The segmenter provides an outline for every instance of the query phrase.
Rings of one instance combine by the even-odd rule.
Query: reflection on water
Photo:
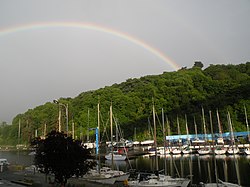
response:
[[[170,175],[176,177],[188,177],[192,180],[192,184],[198,184],[201,182],[205,183],[210,182],[215,182],[215,167],[216,167],[219,179],[228,182],[230,182],[244,186],[250,186],[250,156],[242,155],[216,155],[215,158],[211,155],[204,155],[200,156],[198,155],[166,155],[166,172]],[[144,171],[154,171],[156,167],[155,158],[154,156],[142,156],[135,159],[129,161],[133,169]],[[159,160],[159,169],[162,170],[164,169],[165,161],[164,157],[160,156],[158,160]],[[128,171],[128,165],[124,166],[124,162],[119,168],[123,170]],[[111,165],[111,162],[104,162]]]
[[[172,176],[187,177],[191,179],[193,184],[197,184],[200,182],[215,182],[215,165],[218,173],[218,178],[222,180],[238,184],[239,183],[243,186],[250,186],[250,155],[246,156],[247,155],[216,155],[215,158],[211,155],[205,155],[201,156],[197,155],[166,155],[166,163],[164,156],[159,157],[159,169],[163,170],[166,164],[166,173]],[[127,161],[115,161],[113,167],[125,171],[129,171],[129,169],[135,169],[143,171],[154,171],[156,167],[155,158],[154,156],[141,156],[134,159]],[[33,160],[34,156],[29,155],[29,152],[22,151],[20,152],[0,152],[0,158],[7,158],[11,164],[21,164],[27,166],[33,164]],[[112,161],[104,160],[101,164],[110,166],[112,165]]]
[[[31,156],[29,155],[30,151],[0,151],[0,158],[7,158],[9,163],[12,164],[19,164],[27,166],[29,166],[33,164],[34,156]]]

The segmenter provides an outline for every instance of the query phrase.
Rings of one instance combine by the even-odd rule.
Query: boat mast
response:
[[[167,116],[166,115],[167,129],[168,133],[167,133],[169,137],[171,135],[170,124]],[[173,161],[171,156],[170,163],[170,171],[169,173],[172,177],[173,173]],[[168,141],[168,149],[170,147],[172,151],[172,146],[171,141],[172,140],[168,139],[169,143]]]
[[[207,138],[206,127],[206,122],[205,121],[204,110],[202,106],[202,116],[203,122],[204,132],[205,138],[204,136],[205,142],[207,142]]]
[[[87,115],[88,119],[87,126],[87,142],[89,142],[89,114],[90,116],[89,112],[90,114],[89,109],[88,107],[88,111]]]
[[[219,115],[218,108],[216,111],[217,114],[217,118],[219,130],[220,138],[222,138],[222,132],[220,120]]]
[[[250,142],[249,128],[248,121],[247,113],[245,105],[244,106],[245,117],[247,129],[248,138],[248,142]]]
[[[137,138],[136,131],[136,126],[134,129],[134,141],[136,141],[136,136]]]
[[[181,144],[181,142],[180,133],[181,135],[180,130],[180,126],[178,116],[177,114],[177,129],[179,137],[178,143],[180,148]]]
[[[19,118],[19,122],[18,135],[18,144],[20,144],[20,140],[21,132],[21,122]]]
[[[198,140],[197,127],[196,120],[195,119],[195,115],[194,118],[194,124],[195,128],[196,140]]]
[[[112,121],[113,123],[112,117],[113,113],[112,115],[112,103],[111,101],[110,110],[110,126],[111,130],[110,128],[111,134],[111,148],[112,158],[111,156],[112,160],[111,158],[112,162],[112,166],[113,168],[113,163],[114,159],[113,154],[113,125]]]
[[[73,119],[72,122],[72,139],[75,139],[75,125]]]
[[[212,119],[212,115],[211,111],[209,111],[210,121],[210,125],[212,137],[213,152],[214,164],[214,168],[216,180],[217,187],[218,185],[218,179],[217,166],[215,157],[214,146],[214,141],[213,126]]]
[[[167,135],[170,136],[171,134],[170,130],[170,126],[169,121],[167,116],[166,115],[167,128]],[[172,147],[171,146],[171,142],[169,138],[168,146]]]
[[[227,115],[229,127],[230,133],[231,141],[232,149],[234,146],[235,142],[233,130],[232,125],[232,123],[229,111],[228,110],[228,115]]]
[[[97,117],[98,127],[98,133],[99,131],[98,135],[99,143],[100,141],[100,104],[98,100],[98,104],[97,107],[98,112],[97,115],[98,113]],[[100,156],[100,155],[99,154],[99,156]]]
[[[158,164],[157,148],[157,144],[156,133],[156,122],[155,115],[155,111],[154,102],[153,105],[153,117],[154,131],[154,141],[155,151],[156,165],[156,171],[158,172],[159,169]]]
[[[164,148],[164,172],[166,176],[167,161],[166,163],[166,135],[165,124],[164,115],[164,111],[162,107],[162,120],[163,130],[163,134]]]
[[[186,125],[185,123],[186,127],[187,139],[189,145],[191,145],[190,141],[189,132],[187,121],[187,115],[185,113],[185,121]]]
[[[98,160],[99,164],[98,171],[100,174],[100,156],[99,151],[100,145],[99,147],[100,143],[99,142],[101,141],[100,138],[100,109],[99,98],[98,98],[97,113],[98,115],[97,116],[98,128],[97,126],[98,130],[98,141],[99,139],[98,145],[98,150],[96,154],[98,154]]]
[[[231,143],[233,152],[235,163],[234,161],[236,170],[236,175],[238,180],[237,180],[239,185],[241,184],[238,165],[238,160],[236,159],[234,145],[235,147],[235,142],[233,130],[232,123],[230,115],[230,113],[228,110],[228,120],[230,128],[231,137],[232,145]]]
[[[58,122],[58,131],[61,132],[61,112],[60,105],[58,105],[59,109]]]
[[[44,127],[44,138],[46,137],[47,131],[46,133],[47,129],[47,124],[45,122]]]

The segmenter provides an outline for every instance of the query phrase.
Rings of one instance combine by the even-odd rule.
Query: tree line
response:
[[[61,111],[61,122],[62,130],[66,132],[66,117],[68,120],[68,133],[71,135],[74,129],[74,139],[86,141],[88,128],[93,128],[97,127],[97,108],[98,102],[100,107],[100,128],[102,141],[108,140],[110,130],[109,123],[109,110],[111,103],[113,110],[113,119],[116,125],[122,130],[122,134],[124,138],[131,139],[143,140],[149,137],[152,124],[152,105],[155,105],[157,116],[157,127],[158,137],[162,136],[162,128],[161,113],[163,108],[165,118],[170,123],[171,134],[177,134],[177,115],[180,125],[182,134],[186,134],[185,125],[185,116],[186,114],[190,133],[194,133],[194,118],[198,127],[198,133],[203,133],[202,124],[201,108],[204,108],[206,121],[209,122],[209,110],[213,115],[214,131],[218,131],[216,115],[216,110],[219,111],[223,132],[228,131],[227,113],[230,112],[235,131],[246,131],[246,122],[244,108],[245,106],[248,117],[250,113],[250,62],[237,65],[211,65],[203,70],[202,62],[196,62],[192,68],[181,68],[180,70],[172,72],[164,72],[159,75],[150,75],[139,78],[131,78],[119,84],[115,84],[95,90],[84,92],[73,98],[60,98],[58,101],[68,106],[68,116],[64,107],[56,104],[51,101],[16,116],[13,120],[11,125],[0,125],[0,145],[16,145],[19,139],[19,143],[28,144],[36,135],[43,136],[47,133],[53,130],[58,130],[58,121],[59,108]],[[94,131],[89,131],[90,138],[94,139]],[[18,136],[19,125],[21,130],[21,137]]]

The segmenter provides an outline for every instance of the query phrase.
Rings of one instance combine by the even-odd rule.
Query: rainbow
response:
[[[3,28],[5,29],[0,29],[0,37],[6,35],[14,33],[21,32],[29,30],[34,30],[47,28],[62,27],[68,27],[75,28],[92,30],[102,32],[123,39],[143,48],[160,59],[165,62],[169,65],[175,70],[176,70],[180,69],[179,65],[172,60],[167,56],[165,55],[159,50],[139,39],[126,33],[109,28],[91,23],[75,22],[42,22],[40,23],[33,23],[21,25],[13,27]]]

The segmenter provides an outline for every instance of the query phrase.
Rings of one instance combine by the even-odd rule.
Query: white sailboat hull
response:
[[[105,175],[99,174],[101,175],[86,175],[82,177],[82,180],[91,181],[89,182],[94,182],[102,184],[114,184],[116,182],[116,178],[111,176],[112,175]]]
[[[128,180],[128,179],[130,175],[129,172],[128,174],[124,174],[119,176],[117,176],[116,181],[118,182],[122,182],[126,180]]]
[[[238,154],[239,153],[239,149],[237,148],[229,148],[227,151],[227,153],[231,155],[234,154]]]
[[[185,154],[190,154],[194,151],[190,150],[182,150],[182,153]]]
[[[216,155],[221,155],[226,154],[226,150],[224,149],[215,149],[214,151]]]
[[[126,160],[126,155],[117,154],[113,154],[113,160],[116,161],[122,161]],[[112,160],[112,153],[105,155],[105,159],[110,160]]]
[[[199,155],[205,155],[210,154],[210,150],[204,149],[199,149],[198,151]]]
[[[103,184],[113,184],[117,181],[116,180],[115,178],[105,178],[103,179],[99,178],[86,178],[85,180],[92,182]]]
[[[110,169],[112,168],[106,167],[102,167],[100,170],[100,172],[96,170],[91,170],[85,175],[84,175],[82,179],[93,182],[104,184],[114,184],[116,182],[122,182],[126,180],[128,180],[129,175],[131,174],[127,173],[122,172],[124,171],[114,170]]]
[[[160,155],[170,154],[170,150],[169,149],[165,149],[165,153],[164,154],[164,149],[160,149],[159,152]]]
[[[250,148],[248,148],[244,150],[245,154],[250,155]]]
[[[179,149],[173,149],[171,153],[175,155],[180,154],[181,154],[182,151]]]

